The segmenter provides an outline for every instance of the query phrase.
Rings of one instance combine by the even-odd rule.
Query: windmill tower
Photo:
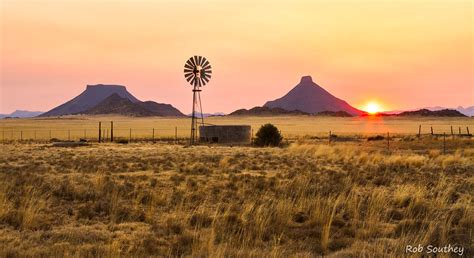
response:
[[[200,95],[201,90],[200,87],[205,86],[209,82],[212,73],[210,64],[206,58],[201,56],[193,56],[186,61],[184,68],[184,75],[186,79],[193,87],[192,121],[191,128],[191,132],[190,143],[191,145],[195,143],[197,139],[197,135],[198,123],[199,119],[196,115],[196,110],[199,109],[200,120],[201,120],[200,124],[204,125],[204,120]]]

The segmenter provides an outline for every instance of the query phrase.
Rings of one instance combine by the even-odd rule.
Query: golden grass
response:
[[[453,143],[458,148],[445,155],[440,153],[437,139],[424,139],[394,143],[397,148],[389,153],[376,142],[334,142],[330,145],[309,139],[301,140],[285,148],[267,148],[208,146],[183,147],[178,145],[156,144],[95,144],[87,147],[69,148],[55,148],[40,144],[2,144],[0,159],[0,257],[48,256],[59,257],[175,256],[214,257],[244,256],[263,257],[310,257],[324,255],[339,257],[358,257],[404,256],[406,244],[458,245],[465,247],[464,255],[473,256],[472,241],[474,218],[473,200],[474,178],[474,150],[471,139]]]
[[[429,134],[431,125],[436,133],[446,132],[449,136],[453,125],[454,134],[458,134],[458,128],[461,127],[462,133],[466,133],[466,127],[470,127],[470,132],[474,133],[474,118],[470,117],[462,118],[434,118],[418,117],[414,118],[392,117],[359,117],[349,118],[302,116],[243,117],[227,117],[212,117],[204,119],[206,123],[215,124],[250,124],[255,132],[262,125],[266,123],[272,123],[280,129],[284,137],[289,138],[316,136],[327,136],[329,131],[337,135],[354,134],[385,134],[389,132],[393,134],[409,134],[414,135],[418,133],[418,126],[422,124],[422,134]],[[130,133],[132,127],[132,139],[152,138],[154,128],[156,138],[174,137],[176,127],[179,138],[189,137],[190,118],[170,118],[156,117],[136,118],[116,116],[82,116],[78,115],[55,118],[9,119],[0,120],[1,138],[7,140],[32,139],[49,139],[50,133],[52,138],[77,140],[83,138],[96,139],[98,135],[98,122],[102,120],[103,137],[111,133],[106,131],[110,128],[110,121],[114,121],[114,137],[129,139]]]

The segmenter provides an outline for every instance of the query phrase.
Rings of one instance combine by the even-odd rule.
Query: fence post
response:
[[[152,142],[155,143],[154,136],[155,132],[154,128],[152,128]]]
[[[23,141],[23,131],[20,131],[20,141]]]
[[[113,142],[114,141],[113,128],[113,121],[111,121],[111,130],[110,141]]]
[[[443,132],[443,154],[446,154],[446,134],[447,133]]]
[[[387,134],[387,150],[390,151],[390,136],[388,131]]]
[[[431,127],[431,135],[433,135],[434,134],[432,125]]]
[[[175,144],[177,141],[178,136],[177,133],[177,126],[175,126]]]
[[[452,124],[450,128],[451,130],[451,135],[454,135],[453,130]]]
[[[459,135],[461,135],[461,127],[459,127]]]
[[[132,129],[130,127],[129,136],[129,142],[131,142],[132,133]]]
[[[469,128],[470,127],[466,126],[467,132],[468,137],[470,135]]]
[[[49,131],[49,139],[51,142],[52,137],[51,128]]]
[[[101,122],[99,122],[99,129],[98,142],[101,143],[101,135],[102,131],[101,126]]]
[[[422,136],[421,135],[421,125],[419,125],[418,137]]]

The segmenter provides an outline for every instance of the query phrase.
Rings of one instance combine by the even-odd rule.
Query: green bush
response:
[[[272,124],[266,124],[262,126],[261,126],[257,133],[256,132],[256,137],[254,143],[258,146],[279,146],[283,138],[280,133],[277,127],[276,127]]]

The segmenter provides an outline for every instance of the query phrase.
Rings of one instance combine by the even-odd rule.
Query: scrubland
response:
[[[473,257],[473,233],[474,145],[471,139],[451,140],[446,155],[440,149],[440,141],[435,139],[394,139],[390,153],[384,147],[384,141],[376,142],[358,141],[329,143],[303,137],[282,148],[207,146],[184,147],[180,145],[143,143],[123,144],[97,144],[74,148],[57,148],[44,144],[1,144],[0,167],[0,257],[89,257],[148,256],[247,257],[311,257],[325,255],[337,257],[360,257],[405,256],[405,245],[456,245],[465,247],[464,256]]]

